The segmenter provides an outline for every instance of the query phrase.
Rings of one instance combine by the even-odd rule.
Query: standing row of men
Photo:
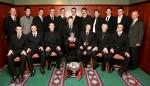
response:
[[[144,27],[143,22],[138,19],[138,11],[133,11],[131,16],[132,20],[127,16],[124,15],[124,8],[118,8],[118,16],[114,18],[111,14],[112,10],[111,8],[106,8],[106,17],[102,18],[100,14],[99,10],[94,10],[94,18],[87,14],[87,9],[83,7],[81,11],[82,13],[82,17],[76,16],[77,9],[72,7],[71,11],[72,15],[67,19],[65,16],[65,8],[60,8],[60,16],[56,17],[54,8],[50,8],[48,17],[43,17],[44,9],[40,8],[38,12],[38,16],[33,18],[30,14],[31,14],[31,8],[27,7],[25,9],[25,15],[19,19],[16,15],[16,11],[14,7],[10,9],[10,16],[6,17],[4,23],[4,30],[9,41],[11,45],[11,48],[8,54],[8,62],[11,69],[14,74],[16,74],[14,68],[13,64],[13,60],[16,55],[21,55],[21,67],[20,77],[22,77],[23,72],[24,68],[24,64],[25,56],[28,57],[27,61],[28,61],[32,75],[34,75],[34,69],[32,64],[32,60],[31,58],[34,53],[40,51],[42,65],[41,66],[41,72],[44,73],[44,63],[45,57],[49,57],[49,53],[57,54],[61,58],[62,52],[72,56],[76,53],[76,57],[78,57],[78,60],[81,60],[82,54],[87,56],[89,59],[92,55],[96,62],[96,57],[105,57],[104,63],[102,68],[104,69],[106,61],[109,61],[110,64],[112,64],[112,57],[117,54],[118,54],[124,57],[124,61],[120,70],[121,75],[126,69],[130,60],[132,65],[129,67],[135,68],[137,67],[138,57],[139,46],[141,46],[144,33]],[[83,58],[82,62],[86,65],[87,59]],[[17,77],[13,74],[13,81]],[[19,35],[21,34],[21,42],[20,40]],[[28,40],[26,44],[25,40]],[[57,64],[59,65],[60,60]],[[21,27],[18,26],[21,25]],[[17,32],[17,34],[14,33]]]

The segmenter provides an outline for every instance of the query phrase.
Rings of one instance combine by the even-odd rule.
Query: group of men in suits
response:
[[[120,7],[118,9],[118,14],[116,17],[112,16],[112,9],[107,7],[105,11],[106,15],[103,19],[100,15],[100,11],[96,9],[94,12],[94,17],[89,16],[86,8],[82,8],[81,11],[82,17],[77,16],[77,10],[75,7],[71,8],[72,15],[67,18],[65,15],[65,8],[60,8],[60,14],[57,18],[55,15],[55,8],[50,8],[48,16],[43,17],[44,13],[44,8],[39,8],[37,16],[33,17],[31,15],[31,8],[27,7],[26,6],[25,10],[25,15],[19,19],[16,15],[16,9],[11,7],[10,12],[10,16],[6,17],[4,21],[4,30],[7,38],[10,45],[10,49],[8,53],[8,64],[11,70],[13,76],[12,81],[13,83],[18,77],[21,81],[23,78],[24,69],[26,58],[31,72],[31,76],[34,76],[35,71],[33,66],[32,59],[32,55],[36,53],[40,54],[41,62],[41,66],[40,70],[43,75],[45,73],[44,69],[45,59],[48,59],[49,62],[51,62],[51,56],[57,55],[58,58],[56,63],[58,64],[56,66],[58,69],[63,55],[67,57],[67,61],[75,61],[82,62],[86,68],[89,59],[92,58],[94,62],[93,63],[93,68],[96,69],[98,64],[97,63],[97,58],[103,58],[102,67],[103,72],[106,66],[107,61],[110,65],[109,71],[113,71],[114,57],[122,57],[123,59],[119,73],[120,75],[127,70],[128,66],[134,69],[137,68],[138,58],[139,46],[141,46],[144,34],[144,26],[142,20],[138,19],[139,15],[137,10],[132,12],[131,18],[124,15],[124,8]],[[21,64],[19,68],[20,70],[19,74],[16,73],[14,60],[18,55],[20,58]],[[50,66],[47,68],[50,69]]]

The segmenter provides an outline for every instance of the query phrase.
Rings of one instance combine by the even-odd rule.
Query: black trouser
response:
[[[45,60],[45,55],[44,51],[43,51],[36,49],[32,49],[31,52],[30,51],[27,55],[27,59],[29,66],[30,71],[33,71],[34,68],[32,60],[32,56],[37,53],[38,54],[40,55],[41,63],[41,68],[45,69],[44,68]]]
[[[107,61],[110,65],[110,69],[112,66],[112,56],[111,58],[110,54],[103,53],[103,52],[97,51],[98,52],[93,52],[92,55],[94,62],[94,64],[92,65],[96,66],[97,60],[99,58],[103,58],[102,67],[105,68],[106,67],[106,63]],[[103,57],[99,57],[95,56],[99,53],[102,53],[102,56]]]
[[[78,49],[77,54],[77,59],[82,62],[83,62],[84,65],[87,65],[92,56],[92,50],[91,49],[89,50],[85,49],[87,50],[83,49],[85,50],[81,49]],[[83,55],[84,50],[85,51],[88,53],[85,55]]]
[[[120,71],[124,72],[125,71],[127,70],[127,67],[129,63],[130,57],[125,56],[125,52],[121,51],[117,52],[113,53],[115,54],[110,54],[113,58],[114,56],[114,55],[118,54],[122,56],[124,59],[121,63],[121,66]],[[116,63],[114,62],[114,60],[115,62],[114,58],[112,64]]]
[[[46,52],[46,58],[48,61],[48,66],[51,62],[53,57],[51,57],[51,53],[54,52],[57,54],[56,61],[57,66],[59,66],[61,61],[62,53],[62,52],[57,50],[57,48],[56,50],[57,46],[50,46],[51,50],[48,52]]]
[[[21,52],[16,53],[15,51],[13,55],[12,53],[9,57],[8,55],[7,61],[8,59],[8,65],[10,69],[12,76],[16,76],[17,73],[15,63],[17,63],[13,60],[17,57],[20,57],[20,61],[19,70],[19,75],[23,76],[25,69],[25,64],[26,56],[20,54]]]
[[[138,59],[139,51],[139,47],[130,47],[130,51],[131,57],[130,62],[130,66],[136,66],[137,68],[138,63]]]

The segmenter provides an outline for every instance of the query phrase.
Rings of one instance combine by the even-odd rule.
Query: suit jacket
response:
[[[82,31],[79,38],[79,45],[77,46],[79,46],[83,45],[86,40],[87,39],[88,45],[89,46],[94,46],[94,33],[90,31],[88,36],[86,36],[86,32],[84,31]],[[87,38],[86,38],[86,37],[87,37]]]
[[[128,37],[129,35],[129,41],[130,47],[136,47],[136,44],[142,44],[142,42],[144,34],[144,25],[142,21],[141,20],[137,20],[133,26],[130,26],[129,32]]]
[[[65,29],[66,24],[67,26],[67,20],[65,16],[64,19],[60,16],[58,16],[57,19],[57,25],[56,32],[58,32],[62,38],[63,36],[64,31]],[[61,39],[63,40],[64,38]]]
[[[95,28],[95,32],[97,32],[100,28],[101,30],[101,26],[103,22],[103,19],[100,17],[98,17],[96,21]],[[95,19],[94,17],[92,20],[92,30],[93,32],[93,27]]]
[[[59,36],[58,32],[53,31],[55,32],[49,32],[51,31],[47,32],[44,34],[44,43],[46,47],[49,46],[49,47],[54,46],[60,46],[61,45],[60,34]]]
[[[10,50],[17,51],[21,51],[25,49],[26,44],[26,40],[27,36],[23,34],[21,35],[20,39],[18,39],[16,34],[13,34],[10,39]]]
[[[65,25],[64,36],[64,41],[67,42],[68,41],[68,37],[70,37],[70,33],[72,32],[75,33],[75,36],[78,40],[79,34],[79,33],[78,29],[76,25],[73,25],[72,29],[69,28],[69,25],[67,25],[66,27]]]
[[[128,52],[129,51],[128,47],[129,49],[129,40],[128,35],[124,32],[120,35],[122,36],[118,36],[117,32],[113,34],[112,33],[111,41],[110,48],[112,48],[116,51],[114,52]]]
[[[36,49],[40,47],[41,46],[43,46],[43,37],[42,33],[38,32],[37,31],[37,35],[38,36],[34,37],[31,31],[27,36],[27,42],[26,47],[32,49]]]
[[[13,20],[11,16],[7,16],[4,20],[3,27],[5,33],[9,40],[11,38],[9,37],[15,33],[16,26],[20,25],[20,21],[19,17],[16,17],[16,21]]]
[[[74,19],[73,24],[77,26],[79,32],[80,34],[81,28],[81,17],[80,17],[76,15]]]
[[[35,16],[33,19],[32,23],[35,25],[36,25],[37,29],[38,32],[43,33],[44,31],[44,24],[42,19],[41,21],[41,18],[39,16]]]
[[[82,32],[85,28],[86,24],[91,24],[92,26],[92,17],[89,15],[88,15],[84,18],[85,17],[81,17],[82,30],[81,30]]]
[[[20,19],[20,23],[23,29],[23,33],[25,34],[29,34],[31,31],[30,27],[32,23],[33,17],[31,15],[29,19],[28,20],[27,16],[22,16]]]
[[[51,23],[53,22],[55,25],[56,27],[57,25],[56,26],[57,20],[55,16],[54,15],[54,20],[51,19],[50,15],[44,17],[44,22],[43,20],[44,24],[44,32],[45,32],[49,31],[49,27],[48,29],[49,23]]]
[[[106,32],[105,31],[104,35],[102,31],[97,31],[95,35],[95,39],[96,37],[95,42],[95,46],[97,46],[100,51],[104,48],[109,48],[110,43],[111,41],[110,42],[111,37],[110,33]],[[101,36],[105,35],[104,36],[104,37]]]
[[[121,22],[122,25],[123,23],[124,27],[124,32],[127,33],[129,32],[129,28],[130,26],[131,20],[128,16],[124,15],[123,16]],[[116,18],[116,29],[117,27],[118,15]]]
[[[112,34],[115,32],[116,32],[116,22],[115,17],[111,15],[108,22],[106,21],[106,17],[104,17],[103,21],[107,23],[108,25],[108,30],[107,31]]]

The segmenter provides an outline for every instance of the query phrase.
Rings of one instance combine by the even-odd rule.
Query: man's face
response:
[[[66,13],[65,9],[62,9],[61,11],[61,15],[65,16],[65,11]]]
[[[35,26],[31,26],[31,30],[32,32],[36,32],[37,31],[37,27]]]
[[[91,27],[91,25],[86,25],[86,31],[90,31]]]
[[[94,15],[97,19],[99,17],[99,13],[100,12],[96,11],[95,10]]]
[[[31,12],[31,9],[26,9],[25,14],[26,16],[30,16]]]
[[[132,12],[131,17],[134,21],[136,19],[140,16],[139,15],[137,11],[133,11],[135,12]]]
[[[117,32],[122,32],[124,27],[122,26],[124,25],[118,25],[117,28]]]
[[[54,16],[55,14],[55,9],[50,9],[50,15]]]
[[[10,10],[10,14],[14,16],[18,15],[17,14],[16,9],[15,8],[11,8]]]
[[[53,32],[55,27],[54,24],[55,23],[50,23],[49,26],[50,31]]]
[[[112,12],[111,9],[107,9],[106,12],[107,15],[111,15]]]
[[[44,15],[44,11],[43,10],[39,10],[38,14],[41,16],[43,16]]]
[[[81,11],[83,16],[87,15],[87,11],[85,10],[83,10]]]
[[[122,9],[118,9],[118,15],[120,16],[124,14],[124,10]]]
[[[102,28],[101,26],[102,30],[102,32],[106,32],[108,28],[108,25],[106,24],[102,24]]]
[[[68,21],[69,24],[73,24],[73,19],[71,18],[69,18]]]
[[[74,17],[76,14],[76,9],[71,9],[71,12]]]
[[[22,32],[22,27],[16,27],[16,30],[17,34],[21,34]]]

